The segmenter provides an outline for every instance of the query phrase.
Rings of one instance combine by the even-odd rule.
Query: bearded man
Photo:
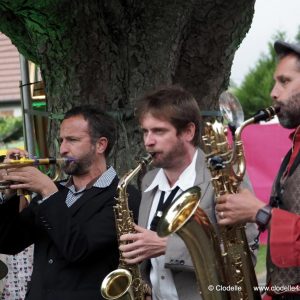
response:
[[[3,179],[12,182],[9,193],[3,195],[0,205],[0,253],[15,254],[34,244],[34,258],[32,275],[25,299],[30,300],[80,300],[84,299],[95,300],[103,299],[100,293],[100,285],[106,275],[117,268],[119,260],[118,243],[113,210],[118,182],[115,169],[107,164],[107,157],[114,144],[116,136],[116,128],[114,120],[96,107],[88,106],[74,107],[66,113],[60,128],[60,155],[69,161],[63,168],[66,174],[71,175],[67,181],[55,183],[46,175],[34,167],[25,167],[9,170],[9,174],[3,175]],[[26,208],[19,212],[19,197],[10,193],[19,189],[29,190],[38,194]],[[128,186],[130,208],[137,219],[140,195],[133,187]],[[29,154],[25,151],[15,149],[8,152],[8,159],[16,154],[24,157]]]
[[[223,217],[219,219],[219,224],[224,225],[247,221],[256,223],[261,231],[269,229],[267,264],[267,285],[266,290],[268,294],[265,298],[280,299],[300,299],[300,164],[300,69],[300,44],[292,44],[281,41],[276,41],[274,47],[279,59],[274,75],[275,83],[271,93],[274,105],[280,108],[278,118],[281,125],[286,128],[295,129],[291,136],[292,142],[292,147],[284,159],[274,182],[269,204],[257,198],[247,190],[243,190],[238,194],[221,196],[216,207],[218,214]]]
[[[120,240],[128,242],[120,246],[123,256],[128,264],[142,262],[141,267],[142,275],[152,288],[152,300],[199,300],[200,296],[191,256],[185,244],[176,234],[162,238],[157,235],[156,227],[163,212],[177,195],[191,187],[197,185],[201,190],[200,206],[206,213],[212,223],[216,225],[215,206],[215,196],[210,174],[206,164],[205,155],[199,147],[200,143],[200,125],[201,115],[199,107],[195,99],[189,92],[178,86],[166,86],[149,93],[137,102],[136,114],[143,134],[144,145],[147,151],[153,155],[153,164],[156,168],[147,173],[143,179],[142,186],[143,193],[139,213],[139,225],[135,228],[138,233],[122,235]],[[246,229],[249,245],[254,246],[257,232],[253,223]]]

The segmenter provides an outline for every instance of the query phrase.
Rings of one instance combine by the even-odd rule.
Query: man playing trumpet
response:
[[[114,198],[118,182],[115,170],[107,164],[107,157],[115,141],[115,124],[111,117],[91,106],[85,106],[74,108],[67,112],[60,128],[60,156],[69,160],[62,169],[70,176],[67,181],[55,183],[47,176],[34,167],[26,167],[10,169],[8,174],[3,176],[4,180],[13,182],[10,186],[10,192],[3,197],[0,206],[0,252],[7,254],[16,254],[34,243],[34,257],[32,278],[25,299],[30,300],[80,300],[84,299],[95,300],[102,299],[100,293],[100,284],[105,276],[117,267],[119,253],[113,213]],[[19,189],[27,190],[37,194],[26,208],[19,212],[19,203],[18,198],[10,193]],[[130,189],[129,193],[135,201],[130,208],[133,212],[137,212],[139,196],[135,190]],[[25,151],[11,150],[8,155],[18,154],[22,156],[28,155]]]

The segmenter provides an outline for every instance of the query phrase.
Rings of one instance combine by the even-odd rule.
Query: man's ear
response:
[[[187,141],[190,142],[192,141],[195,135],[195,132],[196,128],[194,123],[193,122],[189,122],[184,131],[184,135]]]
[[[108,145],[108,141],[106,137],[100,137],[97,142],[96,145],[96,149],[97,153],[102,154],[104,154],[105,150],[106,150]]]

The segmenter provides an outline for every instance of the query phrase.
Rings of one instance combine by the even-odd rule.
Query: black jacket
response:
[[[29,206],[20,213],[18,211],[18,200],[14,197],[0,206],[0,252],[6,254],[15,254],[23,250],[30,245],[34,243],[34,263],[32,277],[25,300],[97,300],[102,299],[100,292],[100,286],[105,276],[111,271],[117,268],[119,255],[113,208],[119,178],[115,177],[111,185],[105,188],[97,188],[93,187],[85,192],[69,209],[66,205],[65,201],[68,189],[60,186],[60,190],[41,204],[36,203],[39,198],[34,199]],[[128,186],[129,199],[129,205],[136,218],[140,199],[140,195],[135,188]]]

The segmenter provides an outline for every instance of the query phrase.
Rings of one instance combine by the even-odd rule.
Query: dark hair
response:
[[[114,119],[106,113],[100,109],[94,106],[90,105],[84,105],[82,106],[78,106],[71,109],[65,113],[64,120],[76,116],[83,116],[84,120],[88,122],[89,133],[91,138],[91,141],[94,145],[99,138],[104,137],[108,139],[108,144],[104,154],[107,157],[114,145],[116,138],[116,125]]]
[[[188,92],[178,85],[173,85],[160,88],[142,97],[137,103],[135,113],[140,122],[146,114],[150,113],[156,118],[165,120],[171,123],[176,128],[177,134],[180,134],[186,127],[191,122],[195,124],[195,135],[191,143],[195,146],[199,146],[200,142],[200,124],[201,116],[199,107],[194,97]]]

